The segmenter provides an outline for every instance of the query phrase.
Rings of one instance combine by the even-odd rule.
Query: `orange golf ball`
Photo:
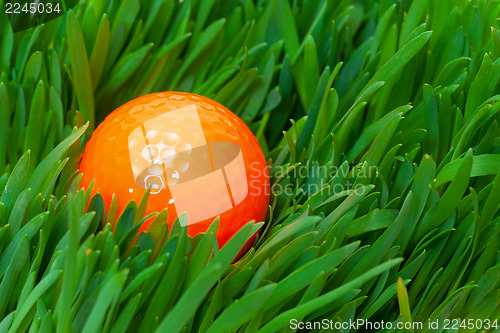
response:
[[[200,95],[178,92],[162,92],[144,96],[131,101],[112,112],[96,129],[87,144],[80,162],[80,171],[83,175],[81,187],[86,188],[94,181],[95,185],[93,191],[101,194],[108,209],[111,203],[113,193],[117,196],[119,213],[123,210],[131,199],[139,203],[148,187],[150,191],[146,214],[157,212],[167,208],[167,222],[170,228],[181,213],[187,213],[187,222],[182,219],[181,224],[187,225],[188,234],[192,236],[206,231],[216,217],[220,217],[217,239],[221,247],[249,220],[264,221],[269,201],[269,178],[265,157],[254,135],[241,119],[219,103]],[[140,230],[147,230],[151,221],[147,221]]]

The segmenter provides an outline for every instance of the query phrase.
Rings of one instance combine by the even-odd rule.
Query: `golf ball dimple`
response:
[[[155,146],[149,145],[144,148],[142,155],[144,158],[150,161],[155,159],[158,155],[158,148]]]
[[[161,160],[165,161],[166,160],[170,157],[174,155],[175,155],[175,150],[173,148],[169,147],[165,147],[161,149],[160,156]]]
[[[164,144],[168,146],[172,146],[176,145],[179,139],[178,135],[172,132],[165,132],[162,136],[162,140]]]
[[[151,145],[155,145],[159,144],[162,138],[162,133],[156,130],[152,130],[148,132],[145,137],[147,142]]]
[[[187,213],[187,219],[180,220],[187,225],[190,236],[206,231],[216,217],[220,217],[217,239],[221,247],[249,220],[261,221],[265,219],[269,198],[269,179],[266,160],[254,135],[240,119],[225,107],[214,101],[199,95],[177,92],[164,92],[147,95],[127,103],[110,114],[98,127],[87,144],[80,163],[80,170],[83,174],[82,187],[88,187],[93,179],[95,183],[93,191],[101,193],[108,209],[113,195],[116,194],[120,213],[131,199],[140,202],[146,190],[151,189],[146,214],[157,212],[167,208],[167,223],[171,226],[181,213]],[[140,230],[147,230],[151,221],[147,221]]]

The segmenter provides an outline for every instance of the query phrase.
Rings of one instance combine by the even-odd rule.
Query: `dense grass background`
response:
[[[0,26],[0,332],[152,332],[288,332],[290,318],[309,321],[327,318],[338,321],[361,318],[373,321],[413,321],[500,318],[499,206],[500,202],[500,48],[500,1],[437,0],[292,1],[208,0],[86,0],[62,18],[14,35],[3,15]],[[151,229],[137,236],[146,203],[130,203],[117,221],[115,204],[106,214],[101,197],[79,189],[80,176],[76,173],[79,155],[93,129],[112,109],[137,96],[163,90],[191,91],[215,99],[237,113],[256,134],[273,169],[272,184],[294,189],[272,196],[268,221],[254,246],[238,263],[230,261],[258,226],[250,223],[220,251],[214,241],[218,220],[207,233],[191,239],[177,223],[170,232],[164,223],[167,211],[157,215]],[[305,178],[294,170],[330,170]]]

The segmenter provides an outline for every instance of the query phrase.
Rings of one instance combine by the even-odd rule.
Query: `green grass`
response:
[[[86,0],[64,16],[35,28],[13,34],[4,16],[0,20],[0,332],[290,332],[290,319],[307,321],[365,319],[372,321],[419,322],[453,319],[500,319],[500,128],[500,2],[492,0],[269,1],[159,0]],[[146,201],[129,204],[118,220],[114,204],[106,214],[102,197],[79,189],[81,177],[76,174],[79,155],[96,125],[114,108],[135,97],[151,92],[169,90],[189,91],[215,99],[240,116],[256,134],[272,168],[272,185],[292,189],[272,196],[269,215],[253,248],[235,264],[231,260],[258,226],[250,222],[221,250],[216,245],[217,219],[207,233],[191,238],[177,222],[169,233],[165,223],[166,211],[156,216],[151,229],[138,235]],[[307,170],[311,176],[303,177],[298,170]]]

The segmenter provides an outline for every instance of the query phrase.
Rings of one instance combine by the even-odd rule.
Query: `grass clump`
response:
[[[308,321],[332,320],[342,322],[358,319],[396,323],[478,319],[500,319],[499,207],[500,203],[500,27],[497,19],[500,9],[497,1],[373,1],[318,1],[104,0],[85,0],[62,17],[26,31],[13,34],[5,17],[0,18],[0,318],[0,332],[154,332],[288,332],[291,320]],[[252,249],[239,262],[231,262],[241,246],[259,226],[249,223],[222,249],[213,248],[218,221],[204,234],[190,239],[178,223],[169,231],[165,225],[166,211],[158,214],[149,230],[138,235],[144,204],[131,202],[117,220],[113,206],[106,214],[101,196],[79,189],[80,176],[76,173],[80,152],[93,129],[112,109],[135,97],[158,90],[190,91],[215,99],[239,115],[253,129],[271,165],[273,188],[289,189],[272,195],[269,217]]]

